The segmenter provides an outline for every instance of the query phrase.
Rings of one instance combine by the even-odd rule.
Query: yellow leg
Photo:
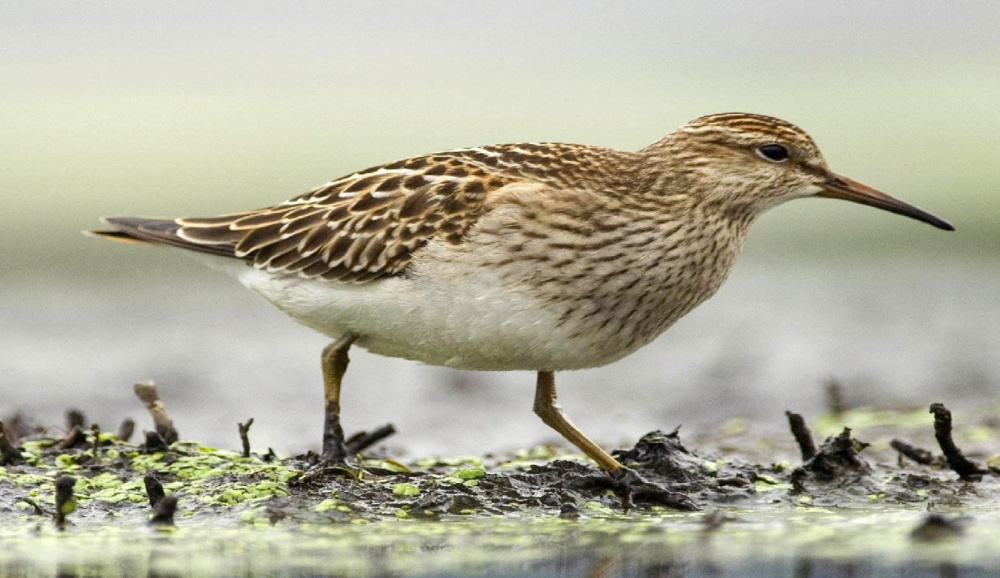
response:
[[[585,454],[596,462],[603,471],[611,472],[622,468],[621,464],[592,441],[585,435],[566,417],[557,401],[557,397],[553,371],[540,371],[537,375],[537,383],[533,411],[548,425],[577,447]]]
[[[322,366],[324,382],[325,415],[322,453],[321,457],[324,462],[343,464],[346,460],[346,448],[344,442],[344,434],[340,422],[340,396],[343,377],[345,373],[349,362],[348,351],[358,336],[351,334],[346,334],[323,349],[322,357]]]

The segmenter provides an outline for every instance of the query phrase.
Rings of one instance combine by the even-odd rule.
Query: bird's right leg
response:
[[[321,463],[325,465],[345,465],[347,457],[344,434],[340,421],[340,397],[343,377],[346,371],[349,361],[348,352],[351,346],[357,338],[355,334],[347,333],[334,342],[324,348],[322,355],[322,367],[324,383],[325,414]]]

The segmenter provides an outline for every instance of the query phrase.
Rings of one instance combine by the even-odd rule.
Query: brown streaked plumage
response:
[[[346,457],[339,422],[339,392],[350,346],[355,343],[377,353],[459,368],[538,371],[535,410],[542,419],[627,485],[645,484],[589,440],[564,417],[556,402],[553,372],[608,364],[644,346],[717,290],[732,268],[751,223],[761,212],[790,199],[817,196],[847,199],[895,212],[950,230],[951,226],[937,217],[829,170],[813,140],[803,130],[776,118],[743,113],[726,113],[697,118],[639,152],[625,152],[583,145],[532,143],[476,147],[401,160],[339,178],[274,207],[208,218],[151,219],[119,218],[105,220],[114,230],[94,233],[114,239],[160,243],[200,252],[297,320],[337,339],[323,354],[327,422],[324,435],[323,463],[342,463]],[[679,507],[692,506],[682,495],[659,493],[666,502]]]
[[[488,207],[491,194],[512,183],[538,183],[561,189],[600,188],[617,177],[613,172],[600,170],[616,151],[578,145],[543,143],[504,145],[459,150],[412,158],[366,169],[334,180],[274,207],[208,218],[179,218],[168,222],[144,220],[112,219],[108,222],[122,229],[98,234],[121,236],[126,230],[137,238],[240,259],[273,273],[292,273],[305,277],[350,282],[362,282],[402,272],[412,259],[412,253],[433,238],[456,246]],[[615,185],[624,193],[627,181],[622,180]]]

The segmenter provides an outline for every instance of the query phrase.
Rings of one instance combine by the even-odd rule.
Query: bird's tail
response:
[[[106,239],[123,243],[146,243],[148,242],[121,231],[109,230],[84,230],[83,234],[90,237]]]
[[[94,230],[84,231],[84,235],[128,243],[149,243],[166,245],[211,254],[229,257],[234,257],[232,245],[208,244],[193,242],[179,235],[180,225],[175,219],[159,219],[135,217],[109,217],[101,218],[101,222],[108,226],[111,230]]]

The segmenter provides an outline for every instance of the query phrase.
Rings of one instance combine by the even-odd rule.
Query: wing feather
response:
[[[522,179],[512,175],[502,175],[488,169],[482,158],[457,151],[401,161],[363,171],[328,183],[278,206],[237,214],[227,221],[219,218],[178,220],[183,237],[195,243],[230,243],[235,257],[245,259],[255,267],[270,271],[356,283],[400,273],[408,265],[414,252],[434,237],[456,244],[485,209],[487,193]]]
[[[519,183],[537,183],[553,186],[572,185],[558,169],[580,154],[594,157],[607,151],[571,145],[505,145],[467,149],[407,159],[361,171],[329,182],[278,205],[257,210],[203,218],[188,217],[171,220],[107,221],[127,236],[245,260],[254,267],[273,272],[353,283],[361,283],[403,272],[421,247],[434,238],[454,245],[462,242],[467,232],[486,211],[491,194],[504,187]]]

